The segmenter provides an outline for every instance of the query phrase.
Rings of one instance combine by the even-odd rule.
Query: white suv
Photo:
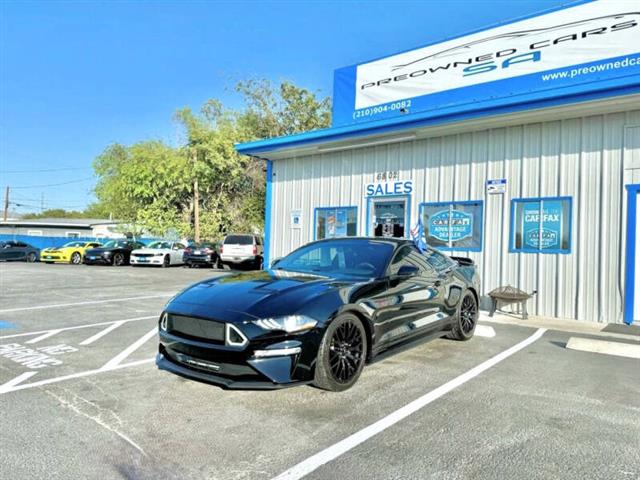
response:
[[[220,248],[220,259],[224,268],[228,269],[230,264],[240,265],[250,264],[257,269],[261,269],[262,265],[264,250],[263,242],[261,237],[255,235],[241,234],[232,234],[225,237]]]

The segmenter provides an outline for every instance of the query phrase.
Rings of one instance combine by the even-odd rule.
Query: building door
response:
[[[640,184],[627,185],[628,202],[627,205],[626,266],[624,319],[625,323],[630,324],[635,322],[640,324],[640,216]]]
[[[398,238],[403,238],[407,236],[409,228],[408,205],[408,198],[404,196],[400,197],[395,197],[379,198],[374,197],[369,199],[370,204],[369,207],[368,235],[377,237]]]

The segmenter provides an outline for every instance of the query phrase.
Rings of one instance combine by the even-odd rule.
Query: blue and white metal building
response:
[[[265,227],[266,261],[279,257],[309,241],[330,236],[424,236],[428,244],[475,259],[482,277],[483,295],[498,286],[511,285],[539,294],[529,303],[531,313],[541,316],[611,323],[640,322],[640,216],[640,12],[635,1],[599,0],[582,2],[384,58],[336,70],[334,86],[333,125],[329,129],[238,145],[238,152],[264,159],[267,164],[267,191]]]

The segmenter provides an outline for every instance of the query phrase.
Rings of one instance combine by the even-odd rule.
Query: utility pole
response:
[[[199,197],[199,190],[196,165],[197,161],[197,152],[192,148],[192,157],[194,168],[194,181],[193,185],[194,193],[194,240],[196,243],[200,243],[200,232]]]
[[[10,190],[9,186],[6,186],[5,196],[4,211],[3,219],[6,222],[8,218],[9,202],[9,194]]]
[[[41,208],[40,206],[41,214],[44,210],[44,192],[41,192]]]

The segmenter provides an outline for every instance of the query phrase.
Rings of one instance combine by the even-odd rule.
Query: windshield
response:
[[[68,242],[67,244],[63,245],[63,248],[70,247],[84,247],[85,243],[86,242],[73,241],[75,242]]]
[[[225,238],[224,243],[226,245],[232,244],[237,245],[253,245],[253,237],[249,235],[230,235]]]
[[[394,250],[393,246],[389,243],[374,240],[352,239],[341,239],[311,244],[297,250],[280,260],[274,268],[276,270],[287,270],[299,272],[331,276],[353,276],[369,278],[381,276]]]
[[[112,240],[105,243],[102,248],[116,248],[125,247],[127,244],[127,242],[123,240]]]
[[[154,241],[156,242],[152,242],[146,246],[146,248],[153,249],[171,249],[171,244],[170,242],[162,241]]]

